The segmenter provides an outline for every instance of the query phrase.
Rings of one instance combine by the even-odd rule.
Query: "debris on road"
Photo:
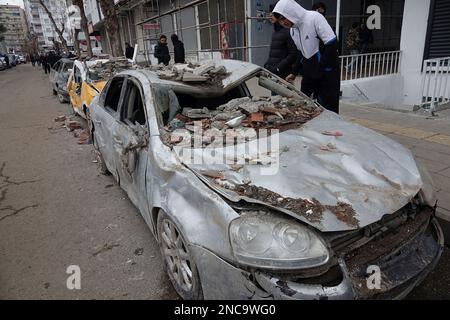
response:
[[[53,120],[56,122],[62,122],[66,120],[66,116],[64,115],[62,115],[57,117]]]
[[[71,132],[77,129],[81,129],[82,127],[80,122],[75,120],[71,120],[67,119],[65,122],[65,126],[69,132]]]

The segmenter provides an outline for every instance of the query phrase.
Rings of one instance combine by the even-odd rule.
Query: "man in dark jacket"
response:
[[[179,40],[177,35],[172,33],[171,38],[174,48],[174,62],[177,63],[185,63],[185,51],[183,42]]]
[[[155,47],[154,55],[158,60],[158,64],[163,63],[164,65],[168,65],[170,60],[170,56],[169,51],[167,45],[167,38],[165,35],[161,35],[158,43]]]
[[[124,45],[126,45],[125,54],[126,58],[131,59],[133,59],[134,52],[134,48],[130,46],[130,45],[128,42]]]
[[[294,73],[297,74],[299,70],[292,70],[297,68],[298,64],[296,63],[300,54],[295,45],[290,35],[290,31],[278,24],[275,18],[271,15],[271,21],[273,24],[274,29],[271,42],[269,56],[267,61],[264,66],[268,70],[284,79],[290,74]],[[275,5],[270,5],[269,9],[271,13]]]

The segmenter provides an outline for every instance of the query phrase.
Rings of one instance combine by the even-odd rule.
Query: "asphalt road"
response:
[[[177,297],[164,272],[158,247],[143,219],[111,176],[103,176],[98,174],[91,145],[78,145],[75,137],[53,120],[56,116],[69,114],[69,107],[59,103],[51,91],[47,77],[40,68],[28,64],[0,72],[0,299],[173,299]],[[447,247],[440,263],[421,286],[409,296],[415,299],[450,299],[450,252]],[[68,290],[66,284],[67,277],[66,270],[70,265],[78,265],[81,271],[81,290]]]

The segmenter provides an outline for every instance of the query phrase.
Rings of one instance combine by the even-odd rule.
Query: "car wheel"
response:
[[[57,91],[54,89],[52,89],[52,91],[53,95],[57,95]]]
[[[60,103],[65,103],[66,101],[65,97],[60,93],[58,93],[58,99]]]
[[[200,280],[194,259],[191,254],[185,238],[176,225],[168,216],[164,211],[160,210],[157,223],[157,229],[160,248],[169,278],[173,286],[180,297],[186,300],[196,300],[203,299],[203,295]]]
[[[92,135],[93,139],[94,150],[96,158],[98,169],[101,175],[109,175],[110,173],[107,167],[103,157],[99,149],[97,140],[95,136],[95,134]]]

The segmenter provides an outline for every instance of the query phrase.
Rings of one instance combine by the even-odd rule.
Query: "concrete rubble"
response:
[[[158,74],[159,78],[165,80],[178,81],[197,84],[201,83],[212,86],[222,86],[222,81],[228,74],[226,68],[223,66],[216,66],[215,62],[211,61],[203,64],[195,64],[191,63],[187,64],[178,64],[166,66],[162,64],[148,67],[150,70],[154,71]]]
[[[137,66],[132,64],[127,58],[121,57],[116,58],[111,58],[107,61],[100,60],[88,68],[91,73],[91,78],[96,78],[96,80],[103,79],[107,80],[112,77],[119,72],[133,68],[138,68]]]
[[[303,100],[278,96],[270,97],[244,97],[231,100],[227,103],[211,110],[206,107],[201,109],[185,107],[178,115],[166,125],[167,137],[164,138],[165,142],[172,145],[180,143],[182,141],[189,143],[194,139],[199,137],[195,137],[194,123],[201,123],[202,129],[202,142],[204,147],[212,144],[216,136],[225,136],[227,141],[240,137],[248,129],[278,129],[280,132],[298,127],[319,115],[323,111],[313,103]]]

